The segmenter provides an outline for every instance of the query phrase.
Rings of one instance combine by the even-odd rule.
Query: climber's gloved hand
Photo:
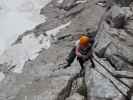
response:
[[[71,65],[66,61],[64,63],[60,64],[59,65],[59,69],[65,69]]]
[[[63,66],[63,69],[65,69],[69,67],[70,66],[67,65]]]

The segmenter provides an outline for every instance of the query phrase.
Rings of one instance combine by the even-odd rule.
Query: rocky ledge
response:
[[[133,4],[132,0],[108,0],[104,1],[94,0],[52,0],[46,7],[42,8],[40,14],[47,16],[47,21],[37,26],[32,30],[26,32],[17,39],[12,46],[12,47],[5,51],[5,52],[1,57],[0,66],[1,70],[1,74],[4,75],[0,83],[0,100],[132,100],[133,88],[133,35],[133,19],[132,21]],[[79,38],[80,34],[85,34],[83,33],[88,33],[95,37],[96,42],[94,46],[94,58],[95,68],[91,68],[89,61],[85,64],[85,76],[79,75],[80,69],[79,63],[75,60],[71,67],[66,69],[54,70],[58,68],[60,63],[62,63],[69,53],[73,46],[75,41]],[[25,53],[24,44],[28,47],[27,53]],[[15,63],[17,59],[19,63]],[[37,48],[41,48],[38,51]],[[19,69],[21,66],[21,70]]]

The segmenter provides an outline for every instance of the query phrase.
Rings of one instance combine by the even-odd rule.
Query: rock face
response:
[[[110,10],[97,4],[100,0],[53,0],[48,5],[41,9],[41,14],[47,16],[47,21],[37,26],[32,30],[26,32],[18,37],[18,38],[11,47],[11,49],[7,50],[1,57],[0,65],[2,77],[0,84],[0,100],[132,100],[133,90],[133,40],[133,24],[132,17],[133,13],[132,8],[133,8],[133,4],[132,0],[105,0],[111,2]],[[80,34],[85,34],[83,33],[87,33],[95,36],[94,53],[93,60],[96,68],[91,68],[91,64],[89,60],[85,64],[85,75],[80,75],[80,71],[81,69],[76,59],[70,68],[69,66],[67,69],[58,69],[70,52],[74,45],[75,41],[79,38]],[[24,42],[28,47],[28,54],[23,49]],[[21,67],[21,73],[16,73],[15,68]],[[14,59],[10,59],[15,56],[19,61],[19,63],[14,62]],[[32,58],[26,55],[29,54],[35,54]],[[23,58],[24,54],[26,59],[21,61],[19,58]],[[47,38],[47,41],[43,41],[41,37]],[[48,42],[48,46],[42,45],[46,42]],[[121,13],[125,17],[121,20]],[[17,53],[22,53],[22,55],[18,55]],[[33,50],[33,47],[37,47],[37,48]],[[31,39],[31,42],[26,42]],[[14,49],[15,46],[19,49]],[[121,21],[125,22],[122,22],[122,28],[121,25]],[[22,50],[24,53],[19,51]],[[32,36],[34,38],[32,41]],[[10,60],[5,60],[8,58]],[[20,66],[21,62],[23,64]],[[29,38],[26,37],[29,36]],[[36,49],[39,48],[39,50]]]
[[[74,95],[66,99],[67,100],[84,100],[84,97],[79,95],[80,94],[74,94]]]

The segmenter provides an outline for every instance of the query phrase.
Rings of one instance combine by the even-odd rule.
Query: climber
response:
[[[78,60],[81,67],[81,70],[84,70],[84,62],[88,61],[89,59],[91,61],[92,65],[93,68],[94,66],[94,64],[91,58],[92,58],[92,46],[94,42],[94,39],[91,37],[86,35],[82,35],[78,41],[76,41],[75,45],[66,59],[66,63],[63,64],[63,68],[67,68],[67,67],[71,66],[72,63],[77,56],[77,60]]]

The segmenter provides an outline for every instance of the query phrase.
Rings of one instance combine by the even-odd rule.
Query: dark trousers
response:
[[[72,48],[72,49],[68,56],[66,60],[67,60],[69,66],[70,65],[71,65],[75,59],[76,57],[76,52],[75,54],[76,47]]]

